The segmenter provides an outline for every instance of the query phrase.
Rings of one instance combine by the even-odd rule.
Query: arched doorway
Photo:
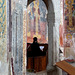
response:
[[[53,66],[53,63],[57,62],[58,60],[59,62],[59,35],[55,35],[58,34],[59,34],[59,30],[60,18],[60,14],[58,17],[57,15],[59,11],[59,8],[57,12],[57,8],[61,7],[60,6],[60,1],[56,2],[55,2],[52,0],[51,1],[47,1],[49,2],[45,1],[49,4],[47,4],[48,6],[48,32],[49,36],[48,37],[49,39],[48,44],[49,42],[48,51],[48,62],[47,71],[50,73],[51,70],[51,75],[53,74],[57,74],[55,73],[57,72]],[[30,2],[31,2],[31,1],[30,0]],[[57,6],[56,7],[56,5],[57,5]],[[54,35],[54,33],[55,33],[55,34]],[[57,43],[57,41],[58,41],[58,42]],[[55,48],[56,48],[56,49],[55,50]],[[56,53],[57,53],[57,54],[56,55]],[[56,71],[53,71],[54,70]]]
[[[49,33],[48,32],[49,36],[48,37],[49,37],[49,41],[48,42],[49,42],[49,47],[48,47],[48,66],[47,69],[48,71],[53,70],[53,52],[54,50],[53,49],[54,47],[53,47],[53,26],[54,26],[60,23],[57,23],[58,21],[57,20],[59,20],[59,18],[56,15],[57,14],[56,11],[54,11],[54,6],[53,3],[55,3],[54,1],[52,2],[52,1],[49,1],[49,8],[48,9],[49,12],[48,12],[48,25],[49,27],[48,28]],[[26,56],[26,48],[25,47],[26,46],[26,35],[23,36],[25,38],[25,40],[22,41],[24,42],[23,47],[24,48],[23,53],[24,53],[24,57],[23,57],[23,68],[25,69],[27,67],[25,66],[26,63],[25,63],[25,59],[26,59],[25,56]],[[24,23],[27,22],[24,20]],[[25,28],[26,31],[26,27],[22,27]],[[57,18],[57,20],[56,19]],[[24,34],[26,34],[24,33]],[[56,9],[56,8],[55,8]],[[50,10],[51,10],[51,11]],[[55,13],[54,12],[55,12]],[[56,14],[55,13],[56,13]],[[55,16],[56,16],[56,17]],[[57,37],[57,36],[56,36]],[[57,38],[58,39],[58,38]],[[25,46],[24,46],[25,45]]]
[[[37,0],[32,2],[32,3],[30,3],[30,5],[28,6],[28,8],[27,8],[27,44],[28,44],[27,49],[30,49],[30,46],[33,41],[33,38],[36,37],[38,38],[38,42],[39,42],[40,47],[44,47],[44,49],[46,51],[48,50],[48,25],[47,25],[47,9],[43,1],[42,0]],[[35,60],[38,62],[35,62],[37,64],[37,66],[35,64],[36,68],[40,68],[40,69],[37,69],[37,71],[42,71],[42,70],[46,70],[46,64],[47,64],[47,61],[46,61],[47,59],[46,59],[46,54],[45,57],[40,57],[40,58],[37,57]],[[45,68],[42,68],[42,67],[37,67],[41,65],[38,65],[39,64],[39,62],[41,62],[40,64],[43,64],[42,62],[44,61],[42,61],[42,62],[38,60],[39,58],[40,60],[45,59],[45,61],[44,62],[46,62],[45,64]],[[28,69],[31,69],[31,62],[32,62],[32,58],[27,58],[28,59],[28,61],[31,60],[29,65],[29,62],[27,63],[28,65],[27,66],[28,66]],[[27,50],[28,57],[31,56],[29,55],[29,51]],[[42,55],[41,55],[42,56]],[[37,60],[36,60],[37,59]],[[37,60],[38,60],[38,61]],[[44,67],[44,66],[43,67]],[[41,68],[42,68],[42,69]]]

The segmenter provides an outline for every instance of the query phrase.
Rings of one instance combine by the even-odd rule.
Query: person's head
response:
[[[33,40],[35,42],[37,42],[37,37],[34,37]]]

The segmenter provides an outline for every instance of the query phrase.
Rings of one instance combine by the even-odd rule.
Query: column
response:
[[[49,3],[48,12],[48,60],[47,71],[52,70],[54,70],[53,63],[53,27],[55,23],[55,16],[54,9],[52,1],[47,2]]]

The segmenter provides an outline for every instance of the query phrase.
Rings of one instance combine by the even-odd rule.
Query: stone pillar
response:
[[[53,0],[48,0],[48,5],[49,3],[48,10],[48,59],[47,72],[48,75],[61,75],[61,73],[59,69],[60,68],[58,68],[54,66],[55,62],[59,61],[59,32],[60,18],[60,10],[59,12],[60,8],[59,9],[60,5],[60,0],[55,0],[57,1]],[[57,10],[58,10],[58,11],[57,12]]]
[[[55,21],[55,16],[53,4],[51,0],[48,0],[49,5],[48,10],[48,45],[49,43],[48,48],[48,60],[47,71],[52,70],[54,69],[53,64],[53,28]]]
[[[17,44],[17,15],[16,11],[13,11],[12,18],[12,56],[14,60],[13,64],[14,62],[14,71],[17,75],[18,67],[18,58],[17,53],[18,55]]]
[[[22,75],[22,70],[23,56],[23,10],[22,6],[18,3],[16,3],[16,6],[13,12],[12,17],[12,35],[13,33],[12,38],[12,54],[14,61],[14,65],[15,75]]]
[[[19,52],[19,63],[21,73],[23,69],[22,70],[23,62],[23,7],[22,10],[20,12],[20,31],[19,35],[20,33],[19,42],[20,44],[19,49],[20,47]]]
[[[17,37],[16,32],[17,34],[16,26],[17,28],[16,24],[17,16],[15,12],[16,11],[13,11],[12,18],[12,55],[14,59],[14,63],[18,62],[17,61],[16,57],[17,51],[16,53],[17,48],[17,44],[16,43],[17,40],[16,35]]]

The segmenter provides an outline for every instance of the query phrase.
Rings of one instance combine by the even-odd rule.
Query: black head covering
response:
[[[36,41],[37,41],[37,37],[34,37],[33,40]]]

